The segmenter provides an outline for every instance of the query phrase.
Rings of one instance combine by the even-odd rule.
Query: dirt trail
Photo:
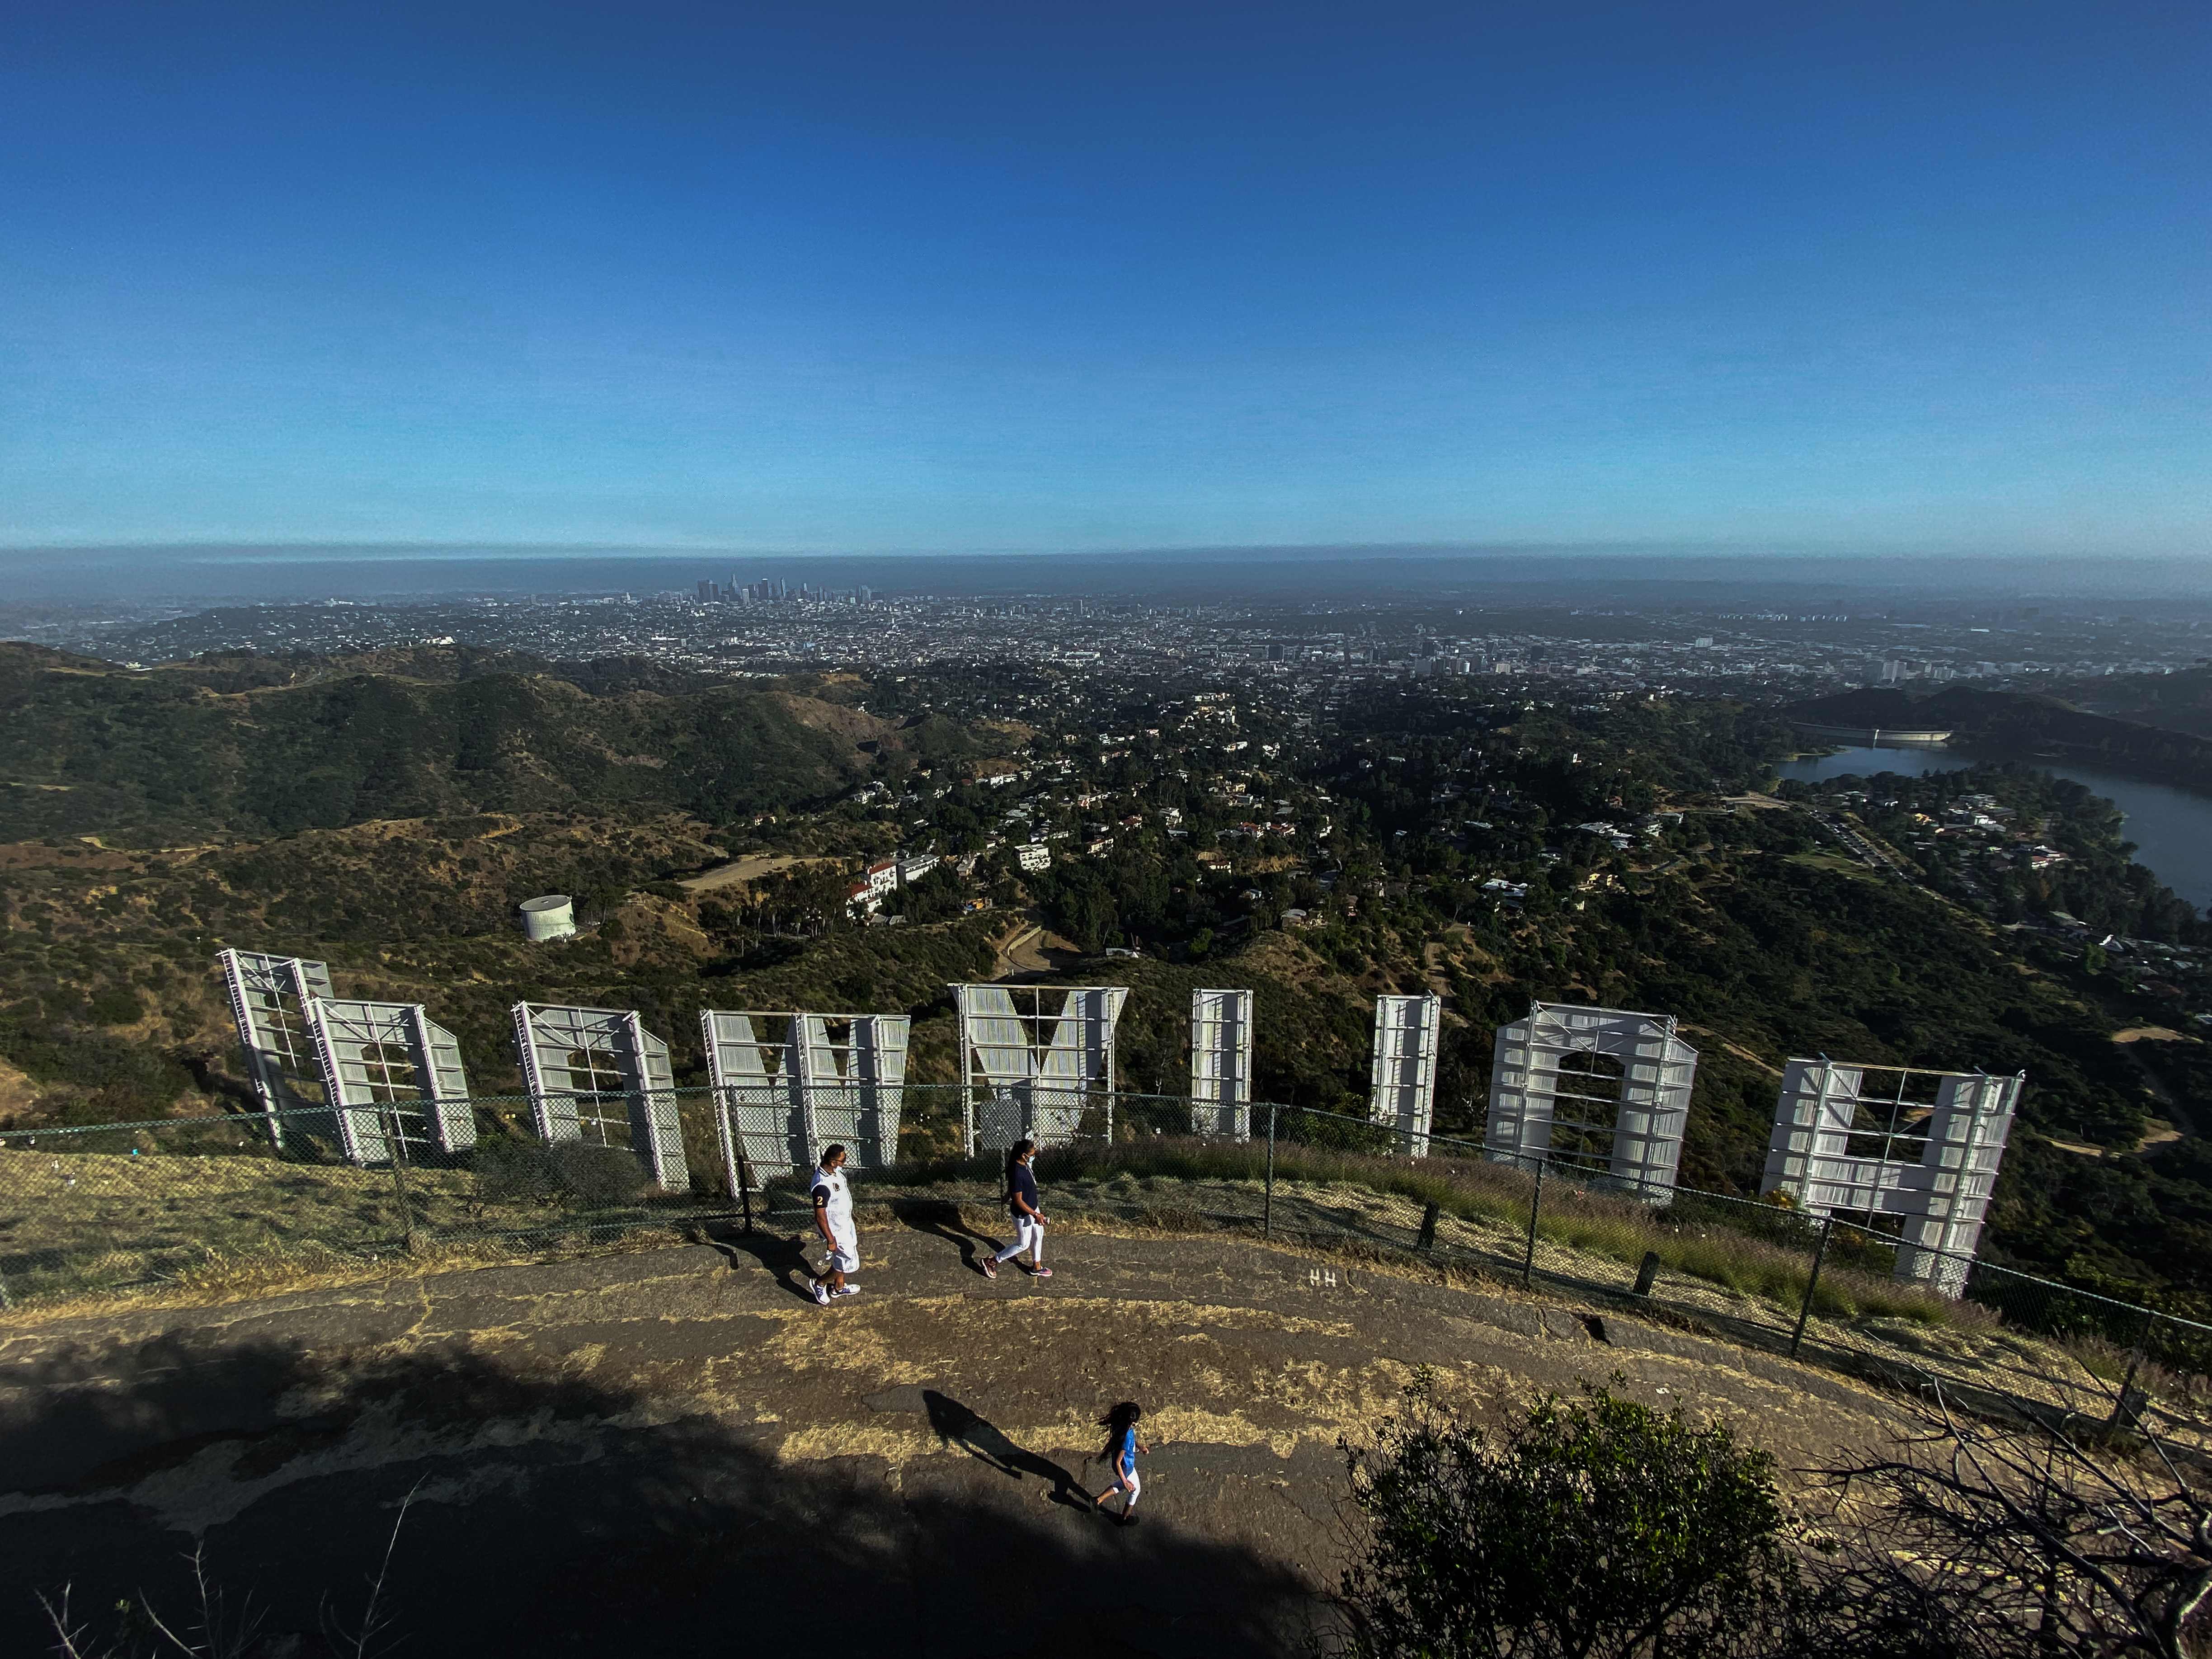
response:
[[[1679,1028],[1684,1032],[1710,1037],[1732,1055],[1778,1079],[1784,1075],[1782,1068],[1711,1029],[1684,1021]]]
[[[685,1651],[741,1610],[751,1640],[802,1640],[833,1593],[842,1650],[866,1653],[1255,1654],[1284,1651],[1339,1565],[1337,1436],[1361,1433],[1420,1366],[1436,1367],[1445,1396],[1492,1419],[1534,1391],[1613,1375],[1634,1397],[1725,1418],[1790,1469],[1877,1437],[1893,1413],[1883,1396],[1852,1382],[1633,1318],[1246,1243],[1077,1232],[1052,1239],[1050,1281],[1006,1268],[993,1285],[972,1267],[980,1243],[951,1212],[863,1232],[861,1294],[825,1310],[800,1293],[797,1244],[769,1237],[569,1263],[442,1274],[218,1307],[59,1320],[0,1334],[0,1540],[15,1589],[0,1598],[1,1647],[32,1651],[39,1638],[28,1591],[74,1580],[78,1607],[101,1610],[142,1588],[157,1606],[184,1606],[185,1557],[201,1541],[216,1578],[253,1589],[275,1632],[314,1629],[322,1596],[349,1607],[410,1492],[391,1609],[412,1654]],[[1122,1396],[1146,1404],[1150,1444],[1141,1530],[1122,1534],[1087,1510],[1095,1416]],[[1102,1574],[1115,1583],[1115,1641],[1103,1647],[1085,1625]],[[1020,1586],[975,1569],[1007,1550]]]
[[[695,892],[706,891],[751,881],[758,878],[796,867],[836,862],[834,859],[792,855],[755,854],[743,857],[680,881],[678,884]]]
[[[1451,983],[1443,971],[1444,946],[1441,943],[1431,941],[1422,945],[1422,964],[1424,982],[1428,989],[1438,997],[1449,998],[1452,994]]]
[[[1061,972],[1081,959],[1082,954],[1074,943],[1045,929],[1032,914],[1025,915],[1020,929],[998,943],[991,977],[994,981]]]
[[[2139,1152],[2198,1133],[2196,1115],[2189,1103],[2176,1094],[2148,1054],[2158,1052],[2152,1045],[2196,1042],[2192,1038],[2165,1026],[2144,1025],[2122,1029],[2112,1039],[2135,1069],[2146,1091],[2158,1104],[2167,1127],[2148,1132],[2136,1150]]]

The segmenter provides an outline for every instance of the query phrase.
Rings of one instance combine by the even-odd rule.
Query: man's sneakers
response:
[[[831,1294],[826,1284],[820,1281],[815,1281],[811,1286],[812,1296],[818,1304],[825,1307],[830,1304]]]
[[[1041,1279],[1048,1279],[1053,1276],[1053,1269],[1042,1266],[1037,1266],[1031,1269],[1032,1277]]]
[[[860,1293],[859,1287],[848,1284],[835,1291],[834,1295],[840,1297],[854,1296]]]
[[[990,1255],[983,1255],[979,1258],[978,1264],[983,1275],[988,1279],[994,1280],[998,1278],[998,1265],[994,1257]]]
[[[1138,1519],[1133,1512],[1126,1510],[1115,1517],[1118,1525],[1123,1528],[1134,1527],[1138,1522]]]

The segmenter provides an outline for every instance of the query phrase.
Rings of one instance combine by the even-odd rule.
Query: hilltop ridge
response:
[[[818,802],[875,776],[897,776],[917,761],[979,751],[976,742],[951,721],[881,719],[853,704],[845,687],[810,679],[726,681],[623,658],[574,665],[454,647],[418,647],[327,658],[223,653],[141,671],[35,646],[0,645],[0,841],[97,833],[118,845],[158,845],[216,836],[282,835],[388,818],[588,808],[684,811],[714,819]]]
[[[1889,687],[1862,688],[1793,704],[1784,712],[1793,720],[1813,725],[1863,729],[1950,731],[1959,738],[2036,751],[2062,750],[2159,775],[2191,787],[2212,788],[2212,738],[2086,709],[2057,696],[1950,685],[1932,691]]]

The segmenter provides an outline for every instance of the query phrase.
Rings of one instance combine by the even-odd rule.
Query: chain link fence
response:
[[[1054,1217],[1188,1232],[1225,1231],[1401,1260],[1416,1256],[1722,1332],[1739,1343],[1911,1384],[1933,1373],[1959,1394],[2048,1415],[2155,1427],[2175,1443],[2212,1454],[2212,1328],[1979,1261],[1953,1264],[1957,1299],[1897,1279],[1899,1242],[1866,1226],[1686,1187],[1646,1194],[1440,1133],[1415,1137],[1339,1113],[1263,1103],[1241,1112],[1181,1097],[1061,1092],[1022,1099],[946,1085],[904,1088],[896,1163],[852,1171],[862,1208],[956,1210],[984,1231],[1000,1206],[1002,1152],[970,1146],[1020,1127],[1047,1142],[1036,1168]],[[198,1284],[244,1288],[386,1256],[459,1261],[550,1256],[647,1237],[694,1237],[720,1229],[811,1231],[805,1185],[813,1146],[797,1117],[763,1137],[761,1100],[699,1088],[651,1097],[568,1097],[558,1110],[520,1097],[0,1132],[0,1304],[14,1307]]]

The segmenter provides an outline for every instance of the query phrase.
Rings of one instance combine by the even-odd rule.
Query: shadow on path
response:
[[[197,1542],[228,1607],[252,1602],[270,1652],[319,1652],[326,1616],[342,1628],[356,1620],[404,1506],[384,1596],[390,1647],[415,1659],[577,1653],[607,1659],[720,1650],[741,1613],[746,1646],[817,1648],[831,1607],[839,1651],[863,1655],[1054,1655],[1056,1659],[1252,1659],[1295,1650],[1316,1602],[1289,1564],[1169,1523],[1134,1534],[1036,1512],[1035,1475],[1065,1504],[1087,1506],[1072,1477],[946,1395],[926,1395],[928,1419],[963,1458],[784,1460],[779,1427],[670,1413],[671,1399],[575,1376],[562,1355],[493,1357],[464,1349],[315,1362],[283,1344],[216,1338],[62,1354],[10,1378],[0,1411],[0,1653],[43,1653],[53,1644],[35,1597],[68,1588],[98,1651],[119,1602],[155,1608],[169,1622],[198,1616],[190,1557]],[[1038,1609],[1089,1609],[1109,1574],[1119,1610],[1109,1633],[1089,1612],[1039,1619]],[[1018,1559],[1020,1594],[975,1561]]]
[[[726,1237],[708,1237],[706,1242],[726,1258],[734,1270],[740,1266],[740,1257],[749,1257],[767,1271],[782,1291],[811,1304],[813,1265],[807,1256],[807,1240],[757,1228],[750,1235],[734,1231]]]
[[[913,1200],[896,1201],[891,1208],[899,1219],[910,1229],[951,1243],[960,1251],[963,1267],[979,1273],[978,1253],[994,1254],[1000,1247],[996,1242],[966,1227],[959,1206],[948,1200]]]
[[[1027,1474],[1054,1483],[1052,1501],[1085,1511],[1092,1509],[1091,1495],[1065,1468],[1012,1442],[1004,1432],[963,1404],[937,1391],[925,1389],[921,1395],[930,1425],[942,1443],[953,1445],[1013,1479]]]

